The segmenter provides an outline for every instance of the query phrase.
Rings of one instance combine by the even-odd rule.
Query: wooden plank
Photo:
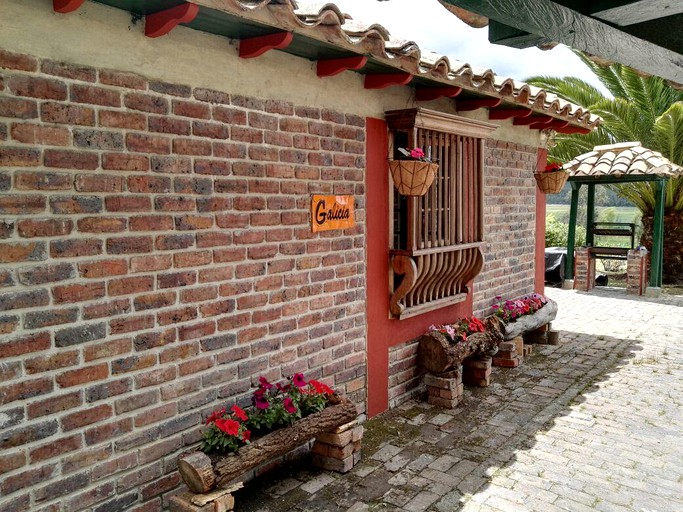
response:
[[[590,5],[590,15],[618,26],[627,26],[657,19],[683,13],[683,3],[678,0],[639,0],[635,1],[615,0],[594,0]]]
[[[551,41],[556,41],[600,57],[609,61],[619,62],[651,74],[679,83],[683,83],[683,61],[680,54],[626,33],[600,20],[589,17],[551,0],[510,0],[503,2],[496,0],[441,0],[445,3],[457,6],[524,31],[541,36]]]

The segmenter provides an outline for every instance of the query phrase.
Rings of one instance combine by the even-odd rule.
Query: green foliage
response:
[[[569,225],[558,221],[553,214],[551,214],[546,217],[545,247],[567,247]],[[575,246],[580,246],[585,245],[586,239],[586,230],[583,226],[577,225],[575,235]]]

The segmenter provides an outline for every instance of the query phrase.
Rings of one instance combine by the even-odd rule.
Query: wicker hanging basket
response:
[[[439,167],[439,164],[415,160],[389,160],[389,166],[394,184],[399,193],[406,196],[421,196],[425,194],[433,182]]]
[[[555,171],[553,172],[538,172],[534,174],[538,186],[541,192],[548,194],[556,194],[560,192],[565,184],[569,176],[569,171]]]

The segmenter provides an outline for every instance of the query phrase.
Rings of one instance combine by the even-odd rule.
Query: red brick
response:
[[[128,237],[108,238],[106,242],[107,253],[112,254],[129,254],[148,253],[153,251],[153,242],[152,237],[146,236],[126,236]]]
[[[180,100],[173,100],[172,103],[173,113],[178,116],[189,117],[200,119],[210,119],[211,115],[211,111],[209,106],[202,103]]]
[[[82,151],[66,150],[46,149],[44,155],[45,167],[52,167],[74,169],[95,170],[99,165],[99,156],[95,153]]]
[[[212,144],[214,157],[221,158],[242,159],[246,157],[247,153],[247,146],[244,144],[215,142]]]
[[[151,168],[153,172],[176,174],[188,174],[192,172],[192,164],[190,159],[186,158],[173,156],[174,157],[153,156],[152,161]]]
[[[148,157],[140,155],[113,153],[104,153],[102,156],[102,169],[110,170],[138,171],[143,172],[149,170],[150,165]]]
[[[55,303],[73,303],[91,300],[103,297],[105,294],[105,287],[103,282],[96,282],[98,283],[77,284],[63,285],[54,287],[52,292]]]
[[[174,403],[167,403],[155,408],[147,410],[135,416],[134,422],[136,428],[142,427],[162,421],[171,417],[177,414],[177,405]]]
[[[162,331],[157,330],[136,335],[134,341],[134,346],[136,351],[142,351],[171,344],[176,341],[176,332],[175,328],[172,328]]]
[[[0,295],[0,311],[7,311],[13,309],[20,309],[47,305],[49,302],[49,295],[47,290],[39,289],[38,290],[24,291],[11,293]]]
[[[40,261],[46,259],[46,247],[44,242],[21,242],[13,243],[9,242],[7,243],[0,243],[0,263],[7,263],[29,261]]]
[[[161,133],[181,135],[191,135],[191,123],[187,120],[158,116],[149,116],[148,121],[149,131]]]
[[[195,173],[205,175],[221,175],[226,176],[231,174],[231,164],[232,163],[220,160],[200,160],[198,158],[195,162],[194,169]]]
[[[96,217],[87,217],[79,220],[77,224],[78,231],[86,233],[111,233],[126,231],[126,218]]]
[[[98,114],[99,126],[144,131],[147,126],[147,120],[145,115],[140,113],[102,110]]]
[[[51,346],[50,334],[46,332],[5,340],[0,345],[0,352],[3,357],[11,357],[49,349]]]
[[[232,248],[230,249],[218,249],[213,251],[214,263],[225,263],[229,262],[242,261],[246,259],[246,248]]]
[[[100,405],[63,416],[60,421],[61,425],[63,431],[68,431],[105,420],[113,415],[113,408],[109,405]]]
[[[78,263],[79,274],[85,278],[100,278],[126,274],[128,265],[126,259],[111,259],[107,260],[100,260],[89,262]]]
[[[44,196],[32,195],[12,195],[0,194],[0,213],[5,214],[14,214],[18,215],[23,214],[29,214],[42,213],[45,211],[46,203],[46,199]]]
[[[23,450],[18,452],[10,453],[4,453],[2,458],[0,458],[0,475],[2,475],[26,465],[26,456]]]
[[[7,85],[16,95],[44,99],[61,100],[65,100],[67,96],[67,87],[65,83],[59,80],[30,76],[20,75],[16,75],[9,78]]]
[[[30,72],[37,71],[38,67],[38,62],[36,58],[28,55],[10,52],[5,50],[0,50],[0,68],[13,69],[23,71],[28,71]]]
[[[212,147],[210,142],[208,141],[193,139],[185,139],[175,138],[173,141],[173,153],[185,155],[210,156],[212,152]]]
[[[27,374],[33,374],[46,372],[61,368],[79,365],[79,355],[78,351],[68,351],[48,356],[40,356],[24,360],[24,366],[26,370]]]
[[[111,423],[89,429],[85,431],[85,440],[87,445],[89,446],[113,439],[133,430],[133,423],[132,418],[124,418]],[[119,510],[123,510],[121,507]]]
[[[99,70],[99,80],[102,84],[121,87],[128,89],[145,89],[147,84],[146,80],[142,77],[136,74],[112,70]]]
[[[64,372],[55,377],[55,381],[61,388],[70,387],[106,379],[109,375],[108,365],[105,362],[97,365],[83,367],[78,369]]]
[[[179,309],[161,312],[157,313],[157,321],[159,325],[168,325],[176,323],[180,323],[196,319],[198,315],[196,307],[185,307]]]
[[[122,338],[113,340],[101,342],[97,344],[87,346],[83,348],[83,355],[86,362],[92,361],[103,358],[110,358],[115,356],[132,352],[132,340],[129,338]]]
[[[235,176],[241,176],[253,178],[256,177],[265,177],[266,174],[265,165],[260,163],[250,162],[234,162],[232,169]]]
[[[132,133],[128,133],[126,136],[126,146],[129,151],[145,153],[168,154],[171,152],[171,139],[161,136]]]
[[[196,271],[186,271],[184,272],[178,272],[167,274],[161,274],[157,276],[157,285],[159,289],[173,288],[191,285],[196,283]]]
[[[130,231],[167,231],[173,229],[173,218],[168,215],[146,215],[144,216],[136,216],[130,218]]]
[[[190,197],[178,196],[167,196],[165,197],[157,197],[155,200],[155,209],[159,211],[175,211],[179,212],[186,211],[194,211],[196,207],[195,199]]]
[[[128,190],[133,193],[167,193],[171,191],[171,179],[167,177],[144,175],[142,176],[129,176],[127,182]]]
[[[73,214],[98,213],[102,211],[103,203],[101,198],[97,196],[54,196],[50,198],[50,208],[53,213],[58,214]]]
[[[10,134],[12,138],[20,142],[29,144],[65,146],[69,144],[69,130],[64,127],[56,127],[46,126],[24,123],[12,123]]]
[[[191,374],[200,372],[214,366],[213,357],[211,356],[206,356],[194,360],[185,362],[178,365],[178,372],[180,376],[190,375]]]
[[[60,263],[58,264],[45,264],[33,267],[23,267],[17,271],[17,275],[19,282],[25,285],[38,285],[66,280],[75,277],[74,266],[68,263]]]
[[[210,195],[213,190],[213,182],[211,178],[192,178],[178,177],[173,179],[174,191],[175,193],[186,194],[197,194]]]
[[[197,239],[196,243],[198,248],[212,247],[228,245],[232,242],[232,237],[230,233],[218,232],[204,232],[200,233],[197,233],[196,238]]]
[[[234,276],[234,269],[232,266],[216,267],[205,269],[201,269],[199,272],[199,277],[198,279],[199,283],[202,283],[218,281],[226,281],[232,279]]]
[[[19,190],[68,190],[72,188],[72,175],[65,173],[38,172],[28,171],[18,171],[15,175],[15,188]]]
[[[28,419],[35,419],[35,418],[53,414],[80,406],[82,404],[81,391],[75,391],[63,395],[55,396],[53,395],[48,398],[30,403],[27,407],[27,413]]]
[[[151,198],[147,196],[109,196],[105,198],[105,207],[107,211],[114,212],[140,212],[151,211],[152,207]]]
[[[169,269],[172,265],[172,255],[147,256],[138,256],[131,258],[131,272],[146,272]]]
[[[94,126],[95,122],[95,112],[92,108],[73,105],[62,104],[58,103],[47,102],[41,104],[41,119],[45,122],[51,123],[83,125],[90,126]]]
[[[108,294],[112,296],[123,295],[127,295],[136,293],[147,292],[153,290],[154,284],[154,279],[150,276],[140,277],[121,278],[113,280],[108,283]]]
[[[218,288],[214,285],[210,285],[187,290],[188,289],[180,291],[180,301],[183,303],[193,303],[216,299],[218,295]]]
[[[223,92],[209,89],[201,88],[195,88],[193,94],[194,98],[201,101],[213,103],[218,104],[230,104],[230,98],[228,94]]]
[[[19,316],[0,316],[0,334],[8,334],[14,332],[19,325]],[[0,381],[8,380],[14,377],[19,377],[20,372],[15,374],[11,370],[14,365],[7,365],[3,366],[0,366]]]
[[[154,327],[154,315],[145,315],[147,316],[131,317],[127,317],[114,319],[109,322],[110,330],[110,334],[119,334],[149,329]]]
[[[124,103],[126,107],[136,110],[159,114],[167,114],[169,110],[169,101],[159,96],[142,93],[127,93],[124,98]]]
[[[108,302],[83,306],[83,319],[86,320],[118,315],[130,312],[130,303],[128,299],[119,299]]]
[[[161,368],[136,375],[135,378],[136,388],[142,388],[150,386],[157,386],[161,383],[176,379],[176,368],[172,366],[171,367]]]
[[[6,479],[2,487],[3,495],[9,495],[21,489],[28,488],[40,484],[54,476],[56,473],[57,464],[53,463],[36,468],[33,468],[11,476]],[[22,500],[17,500],[17,507],[10,505],[8,512],[16,512],[29,510],[28,502],[26,502],[27,507],[22,505]]]
[[[41,155],[39,150],[35,149],[16,147],[0,147],[0,167],[16,167],[37,166],[41,163],[40,159]]]
[[[134,306],[136,311],[141,311],[166,307],[173,305],[176,301],[176,296],[175,292],[160,292],[152,294],[144,295],[136,297],[134,301]]]
[[[70,99],[77,103],[84,103],[104,106],[117,107],[121,107],[121,95],[119,91],[88,85],[75,84],[71,86]]]
[[[200,314],[201,312],[202,317],[206,318],[233,312],[235,309],[235,302],[232,298],[228,300],[213,301],[210,303],[199,306]]]
[[[80,81],[93,82],[96,80],[96,70],[90,67],[78,66],[72,65],[64,62],[60,62],[52,60],[44,60],[41,65],[41,72],[47,74],[61,77]]]
[[[192,135],[199,137],[206,137],[216,139],[229,139],[229,129],[227,125],[220,123],[214,123],[208,122],[196,121],[192,123]]]

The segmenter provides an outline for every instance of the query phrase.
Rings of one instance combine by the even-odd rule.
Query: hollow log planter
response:
[[[514,321],[504,325],[504,340],[511,340],[527,332],[534,331],[550,323],[556,317],[558,309],[557,303],[547,297],[547,303],[541,308],[533,314],[521,316]]]
[[[251,469],[280,456],[314,438],[327,433],[335,434],[335,429],[355,420],[357,416],[356,406],[349,399],[332,396],[330,404],[323,410],[300,419],[290,426],[279,429],[264,436],[241,448],[235,453],[211,458],[207,455],[199,451],[181,455],[178,461],[178,470],[187,487],[194,493],[206,493],[218,486],[223,486]],[[360,448],[360,440],[356,438],[357,447]],[[359,454],[359,450],[350,450]],[[356,462],[352,454],[352,462]],[[359,437],[355,433],[353,437]]]
[[[418,344],[418,356],[421,364],[425,369],[434,374],[439,374],[458,368],[463,362],[465,358],[475,356],[492,356],[497,352],[499,343],[503,341],[502,330],[504,326],[497,317],[489,317],[484,320],[486,331],[481,333],[474,333],[468,336],[464,342],[452,343],[448,337],[437,331],[428,332],[420,338]]]

